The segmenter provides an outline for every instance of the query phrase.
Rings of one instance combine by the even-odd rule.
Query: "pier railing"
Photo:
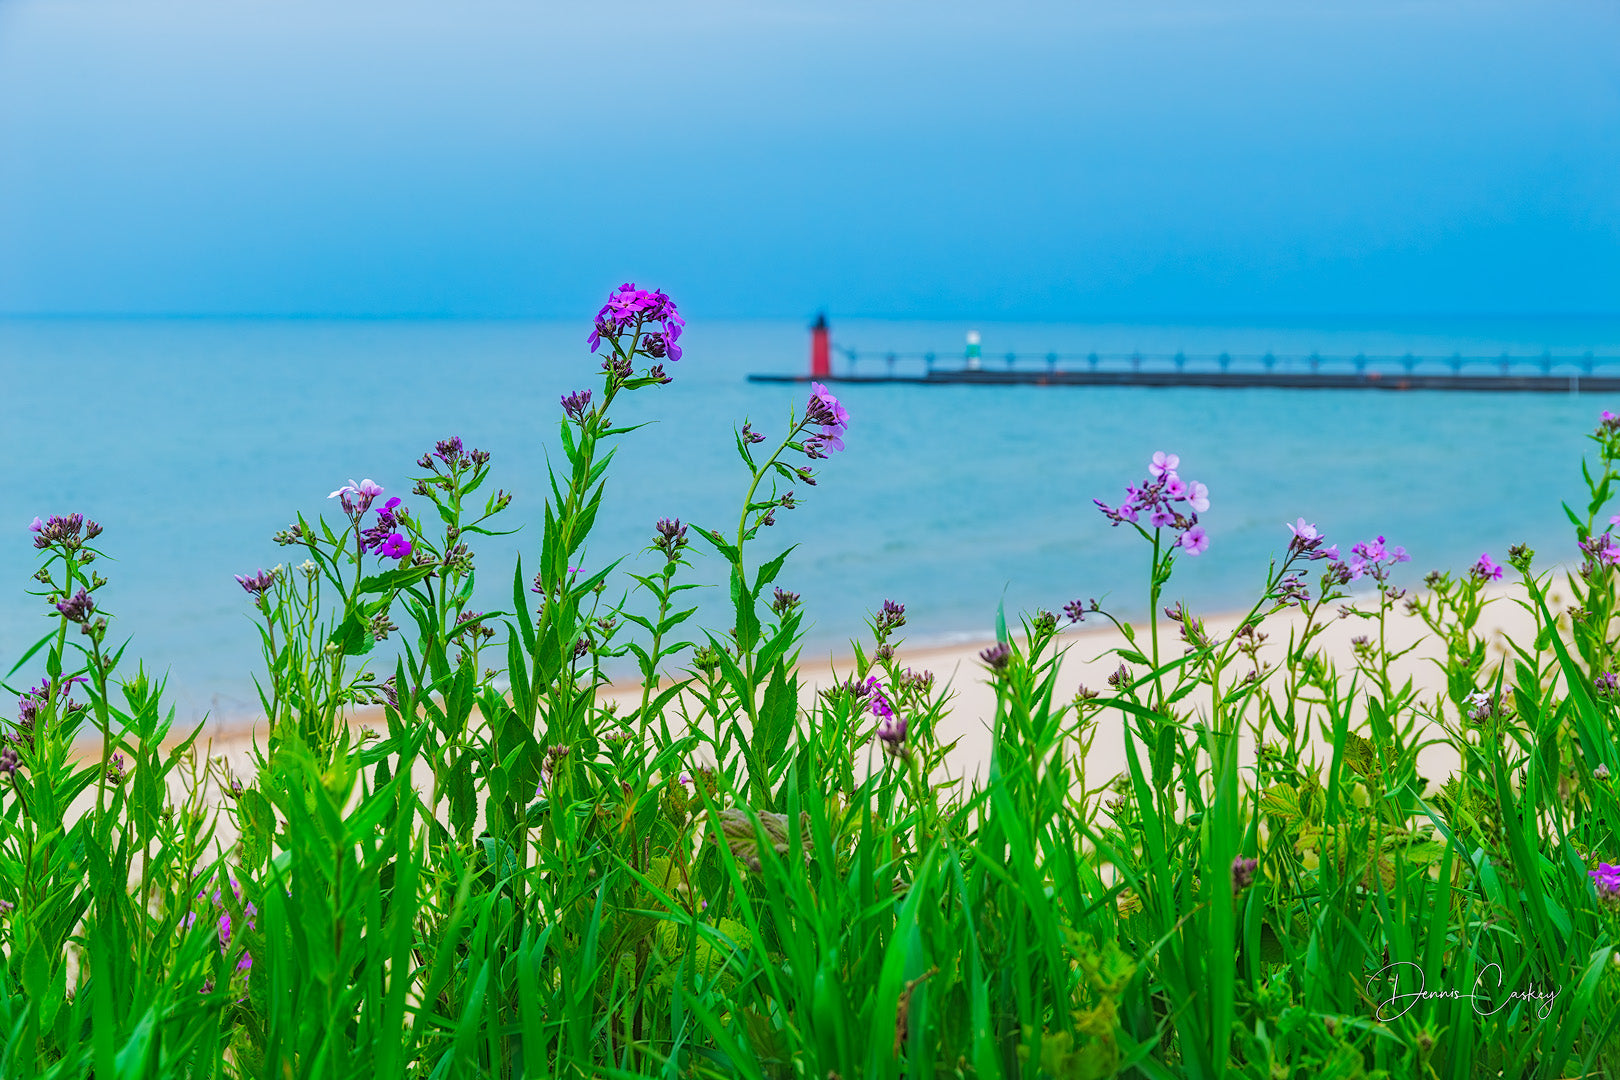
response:
[[[1294,375],[1326,374],[1394,377],[1420,375],[1620,377],[1620,356],[1599,356],[1590,351],[1574,354],[1555,354],[1548,350],[1538,354],[1365,354],[1096,352],[1048,352],[988,352],[979,358],[976,370],[1061,373],[1146,372],[1163,373],[1240,373]],[[970,368],[968,359],[961,353],[876,350],[834,344],[834,375],[846,377],[918,377],[938,371],[959,371]]]

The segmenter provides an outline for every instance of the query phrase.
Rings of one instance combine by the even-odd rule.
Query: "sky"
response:
[[[563,5],[502,0],[0,0],[0,314],[576,318],[622,279],[664,287],[691,318],[796,318],[823,308],[844,316],[1074,321],[1318,315],[1543,315],[1620,313],[1620,3],[1602,2],[1288,3],[807,0]]]

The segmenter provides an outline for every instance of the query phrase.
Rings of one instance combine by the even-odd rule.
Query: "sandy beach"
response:
[[[980,774],[989,760],[995,697],[979,654],[992,640],[911,650],[900,640],[897,651],[901,666],[934,672],[937,684],[948,685],[954,699],[938,734],[942,743],[958,742],[945,767],[949,774],[969,777]],[[1058,699],[1069,700],[1082,686],[1106,691],[1107,677],[1120,666],[1116,650],[1127,644],[1122,634],[1109,624],[1095,626],[1089,621],[1060,635],[1064,655],[1058,682]],[[1443,646],[1415,615],[1409,615],[1398,605],[1387,626],[1391,652],[1416,646],[1393,665],[1398,682],[1411,678],[1424,703],[1444,698]],[[1534,622],[1520,602],[1524,591],[1515,586],[1492,586],[1479,626],[1488,646],[1487,673],[1509,654],[1505,638],[1528,639]],[[222,759],[238,777],[253,771],[253,746],[264,741],[263,724],[241,727],[215,726],[204,731],[197,744],[199,754]],[[1106,713],[1084,762],[1087,787],[1095,789],[1126,769],[1123,726]],[[1345,680],[1356,674],[1352,638],[1376,630],[1376,624],[1323,611],[1328,624],[1318,642]],[[801,706],[809,704],[813,692],[847,678],[853,671],[853,656],[803,657],[800,666]],[[1278,663],[1291,637],[1300,631],[1304,618],[1292,609],[1267,618],[1260,629],[1267,637],[1258,657],[1269,666]],[[1455,752],[1447,745],[1431,745],[1420,753],[1421,773],[1434,784],[1444,780],[1456,767]],[[639,701],[639,686],[622,684],[605,688],[601,697],[629,710]],[[1244,613],[1229,613],[1204,619],[1208,633],[1224,639],[1238,627]],[[1168,659],[1181,647],[1175,624],[1161,623],[1161,648]],[[380,709],[359,710],[351,720],[358,727],[381,728]],[[1552,610],[1558,614],[1568,606],[1568,593],[1560,575],[1551,591]],[[1308,741],[1325,752],[1322,735],[1312,732]],[[1139,639],[1146,640],[1145,627],[1138,627]],[[1371,597],[1357,597],[1365,608]],[[85,757],[96,751],[85,745]],[[875,760],[876,746],[868,747]]]

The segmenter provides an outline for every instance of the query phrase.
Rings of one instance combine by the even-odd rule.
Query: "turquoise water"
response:
[[[1287,536],[1282,523],[1303,514],[1344,544],[1380,533],[1412,552],[1409,580],[1527,541],[1548,561],[1570,558],[1573,544],[1558,505],[1581,494],[1579,460],[1599,410],[1620,405],[1597,396],[891,385],[838,388],[853,417],[847,446],[766,539],[802,545],[781,580],[807,600],[813,654],[833,653],[887,597],[906,603],[913,643],[987,636],[1002,599],[1010,612],[1096,594],[1124,612],[1140,610],[1145,552],[1134,536],[1107,526],[1090,499],[1116,500],[1158,448],[1181,454],[1183,475],[1210,486],[1209,553],[1182,562],[1170,590],[1205,611],[1246,603]],[[406,497],[416,456],[449,433],[494,453],[495,483],[516,494],[507,519],[525,531],[479,548],[485,607],[507,607],[514,554],[535,551],[559,394],[597,382],[584,323],[180,321],[0,321],[0,375],[10,467],[0,471],[0,671],[44,629],[37,600],[25,596],[35,564],[26,525],[35,514],[82,512],[105,524],[102,604],[152,667],[168,671],[182,717],[249,713],[257,645],[246,599],[231,575],[288,558],[269,538],[298,512],[321,513],[334,486],[367,476]],[[694,313],[672,386],[635,395],[614,419],[658,421],[625,439],[586,563],[594,566],[647,544],[660,516],[731,529],[744,486],[730,428],[745,417],[774,434],[803,388],[745,382],[747,371],[799,371],[808,342],[803,323],[707,323]],[[1268,326],[982,325],[985,352],[1281,353],[1467,355],[1620,352],[1620,320],[1490,321]],[[967,325],[841,320],[834,340],[864,350],[960,352]],[[699,577],[721,579],[713,557],[698,560]]]

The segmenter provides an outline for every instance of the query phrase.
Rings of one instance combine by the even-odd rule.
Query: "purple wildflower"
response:
[[[615,339],[627,332],[638,330],[644,323],[660,323],[661,333],[646,335],[636,347],[655,359],[680,360],[683,353],[678,341],[686,323],[679,314],[673,301],[661,291],[650,291],[638,288],[632,283],[626,283],[613,293],[598,314],[592,331],[587,339],[593,353],[597,350],[603,337]],[[657,345],[650,344],[648,339],[657,336]]]
[[[660,519],[656,525],[657,537],[653,543],[668,559],[674,559],[680,550],[689,543],[687,535],[688,527],[678,519]]]
[[[590,389],[569,393],[561,398],[561,404],[565,414],[577,422],[583,423],[585,410],[589,407],[592,395]]]
[[[874,621],[874,627],[879,636],[885,636],[890,632],[906,625],[905,609],[904,605],[885,599],[880,612]]]
[[[1177,542],[1186,552],[1190,557],[1199,555],[1208,549],[1209,544],[1206,531],[1200,526],[1194,525],[1185,532]]]
[[[401,500],[397,497],[393,497],[383,506],[376,509],[377,518],[373,525],[362,532],[360,536],[360,547],[362,552],[370,550],[380,550],[399,529],[399,520],[407,516],[406,511],[400,507]]]
[[[1600,863],[1597,869],[1589,871],[1600,899],[1608,903],[1620,903],[1620,865]]]
[[[1156,451],[1153,455],[1149,467],[1150,475],[1156,479],[1164,479],[1167,475],[1173,476],[1180,463],[1179,455],[1162,451]]]
[[[881,687],[874,689],[870,707],[872,713],[879,721],[876,731],[886,753],[893,757],[904,757],[908,755],[904,744],[908,728],[908,720],[902,715],[897,715]]]
[[[1470,574],[1480,581],[1500,581],[1504,574],[1504,568],[1493,561],[1487,552],[1482,554],[1479,559],[1470,569]]]
[[[369,509],[376,497],[383,493],[384,488],[368,478],[357,483],[352,481],[329,494],[328,498],[338,498],[345,514],[354,517]]]
[[[15,748],[7,746],[0,753],[0,774],[11,776],[15,774],[20,766],[20,756]]]
[[[411,553],[412,545],[401,533],[393,533],[386,538],[377,551],[382,557],[392,559],[402,559]]]
[[[1008,666],[1012,653],[1011,645],[1005,642],[1000,642],[980,652],[980,658],[988,667],[995,671],[1002,671]]]
[[[821,451],[843,451],[845,447],[842,436],[848,432],[849,412],[821,383],[813,382],[811,386],[812,395],[806,406],[803,424],[808,425],[819,425],[820,431],[814,438],[817,445],[817,453],[810,456],[825,456]]]
[[[102,527],[93,521],[86,522],[81,514],[53,515],[42,524],[37,516],[30,525],[30,531],[35,532],[34,545],[40,551],[58,543],[71,550],[79,548],[83,542],[93,539],[101,533]]]
[[[94,602],[84,587],[80,587],[76,593],[68,598],[55,604],[56,609],[69,621],[76,623],[85,623],[96,608]]]
[[[1231,882],[1233,895],[1237,896],[1249,887],[1253,883],[1258,867],[1258,860],[1250,858],[1239,857],[1235,858],[1231,866]]]
[[[235,579],[242,588],[250,594],[260,597],[273,585],[276,579],[275,571],[260,569],[255,575],[234,575]]]

